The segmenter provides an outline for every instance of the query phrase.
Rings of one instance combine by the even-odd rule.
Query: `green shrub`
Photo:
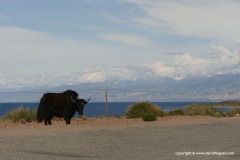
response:
[[[157,119],[158,118],[154,115],[150,115],[152,114],[143,116],[143,118],[141,118],[145,121],[156,121]]]
[[[20,106],[20,107],[9,112],[3,117],[3,121],[4,120],[10,121],[15,123],[21,120],[25,121],[26,122],[31,122],[36,120],[36,116],[37,112],[36,110],[32,110],[29,108],[25,108],[22,106]]]
[[[170,116],[184,115],[185,113],[185,111],[181,109],[176,109],[178,110],[173,110],[168,112],[167,115]]]
[[[204,116],[208,116],[221,117],[226,116],[223,112],[219,111],[212,106],[214,105],[208,104],[194,104],[187,106],[185,110],[185,115],[188,115],[192,116],[197,115]]]
[[[233,110],[232,110],[226,113],[229,117],[233,117],[237,115],[237,114],[240,115],[240,108],[237,109]]]
[[[164,113],[162,109],[149,102],[139,102],[141,103],[137,103],[129,107],[128,112],[127,110],[126,117],[129,118],[142,118],[146,115],[155,115],[153,116],[159,117],[164,115]]]

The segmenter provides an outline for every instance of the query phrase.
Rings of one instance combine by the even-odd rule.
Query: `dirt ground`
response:
[[[32,123],[22,123],[21,121],[17,123],[3,122],[0,121],[0,135],[35,135],[54,134],[64,132],[75,131],[94,130],[105,129],[110,128],[108,129],[120,128],[133,127],[156,126],[178,126],[185,125],[204,124],[208,124],[220,122],[226,122],[234,120],[240,120],[240,116],[230,117],[226,117],[218,118],[207,116],[170,116],[166,117],[158,117],[157,121],[149,122],[145,122],[140,118],[136,119],[116,118],[111,117],[107,119],[105,118],[91,118],[84,120],[80,118],[73,118],[70,125],[66,125],[64,120],[58,119],[52,121],[53,125],[49,126],[45,126],[44,123],[30,122]]]
[[[199,116],[174,116],[172,117],[161,117],[153,122],[145,122],[141,119],[111,118],[94,118],[85,120],[79,119],[73,119],[71,125],[66,125],[64,121],[53,121],[53,125],[47,127],[42,123],[38,123],[34,122],[25,124],[19,123],[0,122],[0,159],[4,159],[19,160],[19,159],[30,160],[34,158],[36,160],[62,159],[66,160],[85,159],[138,159],[200,159],[240,159],[240,116],[224,118],[219,118]],[[220,153],[224,152],[229,153],[233,151],[234,155],[197,155],[192,155],[198,152],[209,153]]]

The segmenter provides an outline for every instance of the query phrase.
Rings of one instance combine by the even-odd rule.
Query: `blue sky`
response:
[[[207,76],[222,72],[226,72],[239,69],[240,59],[240,36],[239,32],[240,24],[239,18],[240,12],[240,1],[233,0],[121,0],[42,0],[0,0],[0,86],[14,86],[26,83],[60,83],[69,83],[100,82],[109,79],[132,80],[142,77],[165,77],[179,79],[196,76]]]

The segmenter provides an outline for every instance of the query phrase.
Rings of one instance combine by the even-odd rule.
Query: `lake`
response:
[[[84,111],[84,115],[90,118],[95,117],[101,116],[105,116],[106,114],[106,106],[105,102],[90,102],[86,105],[85,106]],[[108,112],[109,116],[124,116],[129,106],[134,104],[138,102],[109,102],[108,105]],[[23,108],[37,109],[39,103],[30,103],[22,102],[24,103],[19,102],[17,103],[0,103],[0,117],[1,117],[7,113],[7,112],[20,107],[21,106],[25,107]],[[195,103],[200,103],[202,104],[207,103],[211,103],[209,102],[151,102],[161,107],[164,111],[168,111],[178,109],[182,109],[186,106]]]

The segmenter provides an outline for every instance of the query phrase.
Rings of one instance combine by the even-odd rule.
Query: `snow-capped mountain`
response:
[[[12,87],[7,89],[2,89],[0,96],[2,102],[15,101],[31,101],[38,102],[44,92],[61,92],[68,89],[76,90],[79,94],[81,98],[87,98],[91,96],[93,101],[105,101],[105,89],[109,89],[108,90],[109,101],[220,101],[228,99],[240,99],[240,74],[232,73],[227,74],[219,74],[214,76],[191,78],[187,79],[177,80],[173,78],[155,78],[151,79],[145,77],[132,80],[123,80],[119,79],[107,80],[103,82],[75,83],[58,83],[39,86],[23,86],[16,88]]]

